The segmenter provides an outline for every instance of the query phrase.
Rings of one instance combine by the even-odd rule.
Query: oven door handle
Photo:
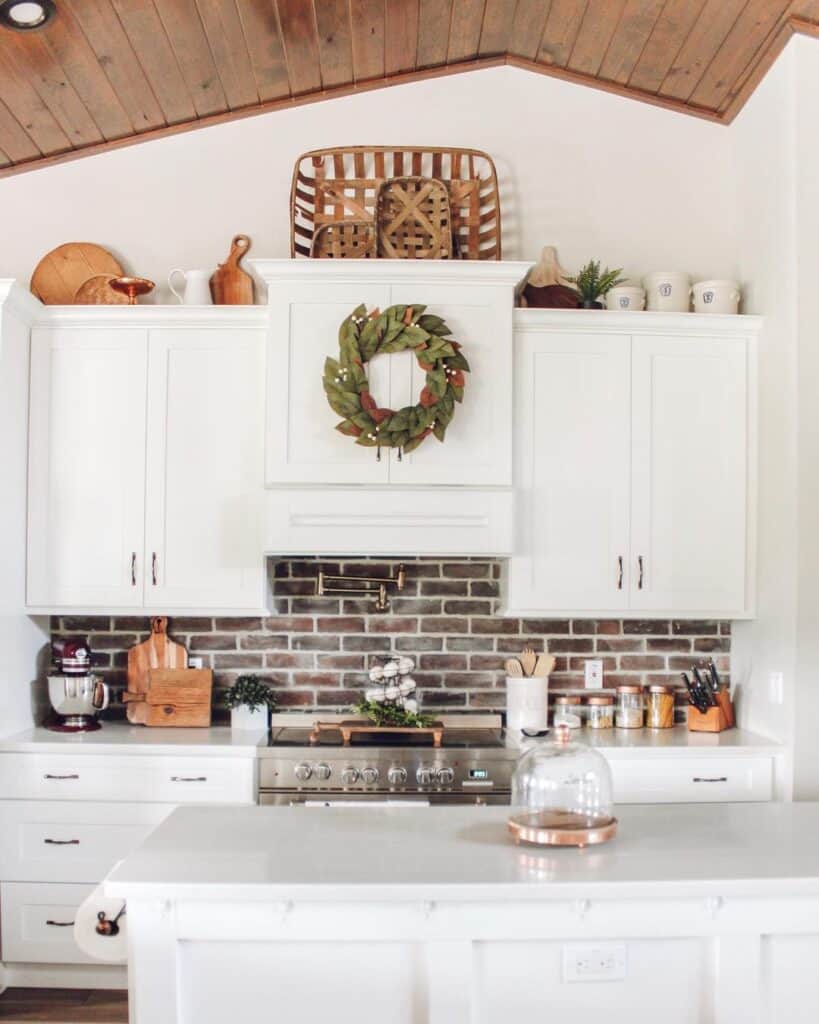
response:
[[[290,806],[319,807],[330,807],[381,808],[385,807],[394,808],[408,808],[431,807],[429,800],[421,799],[404,799],[400,800],[380,799],[373,800],[337,799],[331,797],[325,800],[317,799],[291,800]]]

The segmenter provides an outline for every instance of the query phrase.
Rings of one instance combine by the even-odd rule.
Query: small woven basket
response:
[[[325,224],[317,230],[313,238],[311,255],[315,258],[373,258],[376,254],[376,234],[375,225],[369,221],[346,220]]]
[[[449,190],[441,180],[419,176],[390,178],[380,186],[376,201],[377,255],[382,258],[401,259],[443,259],[452,256],[452,232]]]

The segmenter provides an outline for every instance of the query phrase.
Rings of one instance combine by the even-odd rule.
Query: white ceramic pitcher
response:
[[[180,303],[190,305],[207,305],[212,304],[212,300],[209,283],[211,271],[206,269],[194,269],[185,271],[180,268],[173,268],[168,277],[168,283],[171,291]],[[181,293],[174,285],[174,279],[176,275],[181,275],[183,283]]]

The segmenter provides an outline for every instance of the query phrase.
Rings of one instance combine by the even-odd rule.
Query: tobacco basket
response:
[[[501,256],[501,222],[497,177],[493,160],[481,151],[453,148],[348,147],[317,150],[301,155],[296,162],[291,189],[291,256],[311,257],[315,233],[325,225],[349,221],[375,223],[377,198],[381,184],[390,179],[411,176],[438,179],[444,183],[449,193],[453,259],[499,260]]]

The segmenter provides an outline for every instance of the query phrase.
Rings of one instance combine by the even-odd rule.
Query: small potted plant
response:
[[[270,687],[259,679],[255,674],[239,676],[234,684],[226,691],[224,699],[226,706],[231,710],[231,729],[238,730],[267,731],[269,724],[269,713],[276,708],[276,698]]]
[[[580,299],[581,308],[588,309],[603,309],[603,304],[600,300],[610,290],[617,285],[623,283],[626,279],[619,276],[623,268],[612,270],[608,268],[601,272],[599,260],[590,260],[576,275],[567,279],[574,286]]]

